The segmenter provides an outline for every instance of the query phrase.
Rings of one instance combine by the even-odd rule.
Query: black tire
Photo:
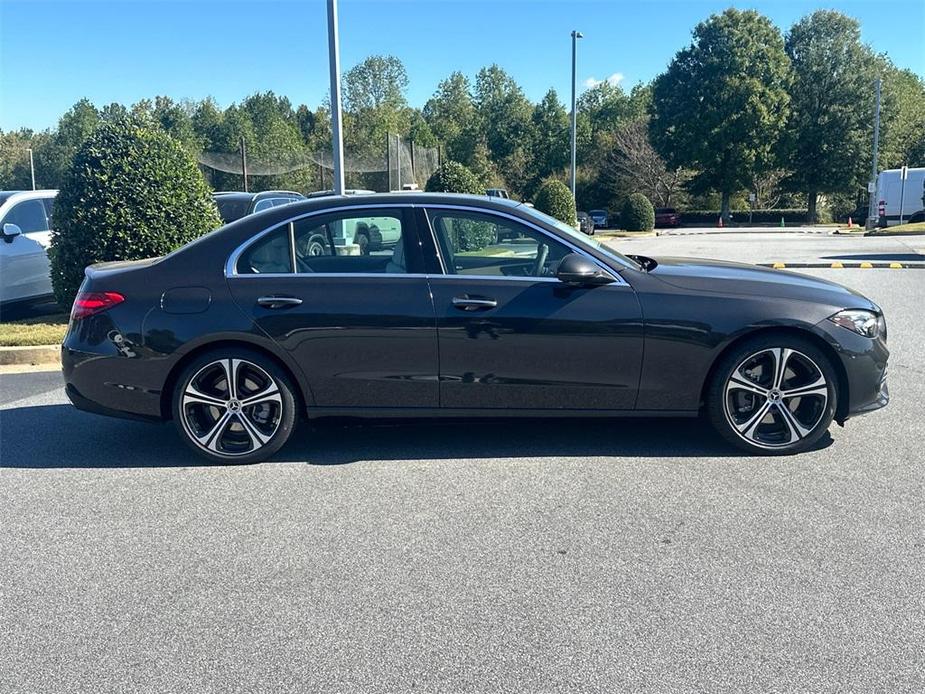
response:
[[[210,461],[219,464],[245,464],[264,461],[275,453],[286,443],[295,427],[297,419],[295,390],[286,372],[262,353],[244,348],[226,348],[203,353],[184,368],[177,381],[172,398],[172,415],[174,424],[181,438],[193,450]],[[228,374],[233,371],[236,384],[233,397],[229,397]]]
[[[827,431],[833,420],[838,401],[837,375],[829,356],[809,340],[786,334],[768,333],[745,341],[724,355],[716,367],[708,387],[706,399],[706,414],[715,430],[729,443],[748,453],[762,455],[790,455],[811,449]],[[777,365],[783,361],[784,373],[778,386],[774,381],[778,377]]]
[[[370,252],[370,243],[369,236],[365,233],[360,233],[355,236],[354,242],[359,246],[361,255],[368,255]]]

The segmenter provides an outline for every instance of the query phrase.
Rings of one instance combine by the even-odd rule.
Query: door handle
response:
[[[485,297],[478,298],[466,296],[461,297],[453,297],[452,302],[453,306],[459,309],[468,311],[483,310],[497,307],[497,300]]]
[[[278,296],[264,296],[257,299],[257,304],[263,307],[271,309],[276,309],[302,305],[302,299],[296,297]]]

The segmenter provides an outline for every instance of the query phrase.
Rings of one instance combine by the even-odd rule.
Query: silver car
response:
[[[40,300],[52,296],[48,254],[51,238],[53,202],[58,191],[54,190],[25,191],[0,191],[0,275],[0,305]]]

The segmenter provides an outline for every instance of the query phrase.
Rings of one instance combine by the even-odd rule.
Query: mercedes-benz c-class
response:
[[[887,404],[887,327],[880,307],[860,294],[823,279],[736,263],[675,258],[627,256],[530,207],[497,197],[405,193],[317,198],[261,212],[222,227],[162,258],[91,265],[75,302],[61,353],[67,394],[77,407],[96,413],[172,423],[186,444],[214,462],[252,462],[268,458],[283,446],[300,420],[326,416],[387,417],[705,417],[728,442],[754,454],[792,454],[814,446],[832,425]],[[391,247],[359,248],[356,232],[375,223],[395,231]]]

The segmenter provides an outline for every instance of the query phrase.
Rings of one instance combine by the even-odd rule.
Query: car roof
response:
[[[213,191],[213,197],[220,197],[224,199],[250,200],[257,199],[261,197],[271,197],[277,195],[293,195],[301,197],[306,197],[299,193],[294,191],[276,190],[270,190],[266,191],[253,192],[235,191]]]
[[[32,191],[16,191],[14,190],[0,191],[0,206],[9,202],[17,202],[32,199],[44,199],[53,198],[58,195],[58,190],[52,189],[41,189]]]

